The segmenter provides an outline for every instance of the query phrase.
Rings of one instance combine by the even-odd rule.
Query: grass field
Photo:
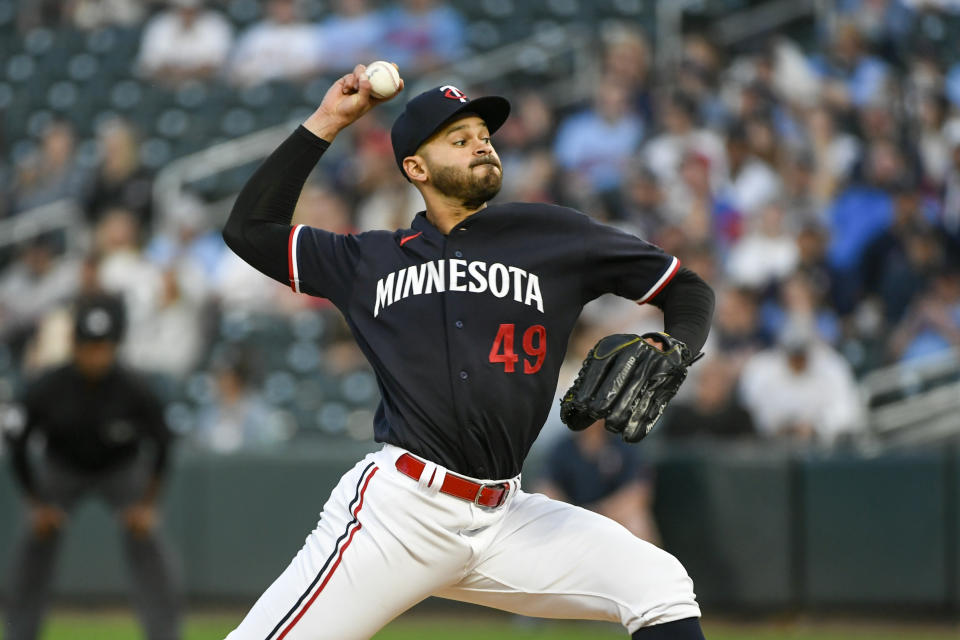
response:
[[[623,639],[627,636],[618,627],[593,623],[541,621],[482,615],[472,617],[427,615],[408,615],[393,622],[375,636],[375,640],[603,640]],[[913,627],[903,625],[883,626],[875,624],[794,622],[788,623],[737,624],[725,622],[713,622],[705,625],[705,632],[709,640],[955,640],[960,637],[960,630],[946,625]],[[140,640],[142,636],[132,618],[127,614],[101,613],[57,613],[49,619],[42,640]],[[243,614],[202,614],[190,616],[184,640],[222,640]]]

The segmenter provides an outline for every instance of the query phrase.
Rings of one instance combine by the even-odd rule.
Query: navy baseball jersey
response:
[[[507,478],[516,476],[549,411],[570,333],[584,304],[607,291],[643,303],[653,298],[679,270],[679,260],[637,237],[599,223],[572,209],[542,204],[514,203],[490,206],[472,215],[444,235],[420,212],[410,229],[343,235],[301,225],[291,228],[288,249],[289,277],[293,290],[330,299],[343,313],[359,345],[375,370],[383,398],[375,418],[375,439],[402,447],[461,473],[478,478]]]

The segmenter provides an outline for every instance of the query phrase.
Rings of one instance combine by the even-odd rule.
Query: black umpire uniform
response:
[[[171,435],[164,421],[161,403],[139,376],[117,363],[116,346],[122,335],[124,320],[122,301],[105,295],[81,300],[77,305],[74,355],[69,363],[45,373],[29,384],[21,398],[19,416],[6,425],[15,476],[28,502],[29,518],[13,560],[5,638],[9,640],[32,640],[38,637],[51,586],[60,539],[69,514],[82,499],[93,496],[103,499],[121,520],[124,555],[132,575],[134,604],[150,640],[171,640],[179,637],[179,605],[169,552],[157,533],[155,501],[164,474]],[[34,443],[42,443],[42,454],[37,454]]]

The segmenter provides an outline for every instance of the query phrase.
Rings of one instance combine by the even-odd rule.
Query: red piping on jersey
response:
[[[295,249],[294,240],[298,226],[291,227],[288,239],[288,268],[290,287],[294,292],[299,293],[298,286],[295,279],[294,268],[294,257],[293,253]]]
[[[644,304],[650,301],[658,295],[672,279],[676,274],[680,267],[680,260],[674,257],[675,263],[660,285],[653,291],[640,300],[637,301],[638,304]]]
[[[354,518],[357,519],[357,525],[351,532],[346,542],[341,549],[337,559],[325,578],[314,593],[291,622],[277,638],[276,640],[282,640],[292,629],[303,616],[328,583],[341,562],[345,551],[352,541],[353,537],[362,527],[362,525],[357,518],[360,511],[363,505],[365,492],[372,478],[379,469],[375,466],[367,478],[360,493],[360,499],[358,504],[353,513]]]
[[[418,232],[418,233],[402,238],[399,243],[401,247],[402,246],[407,242],[418,237],[418,236],[422,235],[422,232]]]

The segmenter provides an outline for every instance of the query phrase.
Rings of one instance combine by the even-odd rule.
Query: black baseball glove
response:
[[[638,442],[650,432],[686,377],[688,367],[703,354],[693,357],[684,343],[664,333],[653,332],[639,336],[631,334],[617,334],[602,338],[588,354],[574,383],[561,400],[561,419],[571,430],[578,431],[584,429],[600,419],[605,419],[606,430],[621,434],[626,442]],[[650,337],[662,345],[662,351],[644,341]]]

